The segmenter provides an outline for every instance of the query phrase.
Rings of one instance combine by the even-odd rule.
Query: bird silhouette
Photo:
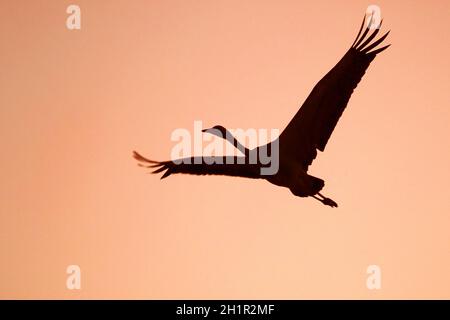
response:
[[[243,154],[243,156],[192,157],[168,161],[155,161],[145,158],[134,150],[133,154],[134,158],[139,161],[139,165],[153,169],[152,173],[164,172],[161,179],[177,173],[200,175],[221,175],[259,179],[264,179],[275,185],[289,188],[294,195],[300,197],[312,197],[331,207],[338,207],[336,202],[320,193],[324,186],[324,180],[313,176],[307,173],[309,167],[317,155],[317,150],[323,151],[354,90],[357,86],[373,59],[391,45],[376,48],[388,35],[390,30],[377,40],[372,42],[379,31],[382,23],[367,37],[371,28],[373,14],[365,29],[366,17],[365,15],[356,38],[350,48],[336,65],[317,83],[299,110],[278,138],[268,144],[254,148],[250,150],[241,144],[225,127],[219,125],[201,131],[224,138]],[[266,166],[258,156],[262,148],[270,153],[274,150],[277,145],[279,166],[275,174],[267,175],[262,174],[261,169]],[[257,161],[248,161],[253,155]]]

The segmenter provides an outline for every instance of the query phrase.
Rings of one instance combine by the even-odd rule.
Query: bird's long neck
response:
[[[249,156],[250,150],[243,145],[233,136],[229,130],[226,130],[225,139],[236,148],[241,152],[247,157]]]

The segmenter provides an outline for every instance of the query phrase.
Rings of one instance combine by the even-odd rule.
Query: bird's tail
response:
[[[317,194],[319,192],[323,189],[325,183],[324,180],[321,179],[310,175],[308,175],[308,177],[311,187],[313,194]]]

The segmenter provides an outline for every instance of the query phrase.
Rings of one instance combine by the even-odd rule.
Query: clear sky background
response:
[[[2,149],[0,161],[0,298],[223,298],[286,299],[317,298],[450,298],[450,151],[449,47],[448,35],[449,1],[253,1],[245,0],[115,1],[19,1],[0,1],[0,138]],[[138,168],[130,153],[135,149],[155,160],[167,160],[174,144],[169,137],[175,128],[193,129],[193,120],[202,120],[205,126],[222,124],[230,128],[284,128],[317,81],[336,64],[353,42],[368,4],[378,4],[384,19],[383,30],[392,30],[387,42],[393,45],[374,60],[354,94],[325,150],[312,165],[311,173],[326,180],[324,193],[339,203],[338,210],[322,205],[313,199],[301,199],[267,182],[223,177],[174,176],[162,181]],[[73,2],[81,7],[81,30],[70,31],[65,26],[67,6]],[[366,289],[366,267],[379,264],[382,274],[382,290]],[[66,289],[67,265],[80,265],[82,289],[73,291]]]

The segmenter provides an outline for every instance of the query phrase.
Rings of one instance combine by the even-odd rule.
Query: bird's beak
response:
[[[210,129],[203,129],[202,132],[206,132]]]

